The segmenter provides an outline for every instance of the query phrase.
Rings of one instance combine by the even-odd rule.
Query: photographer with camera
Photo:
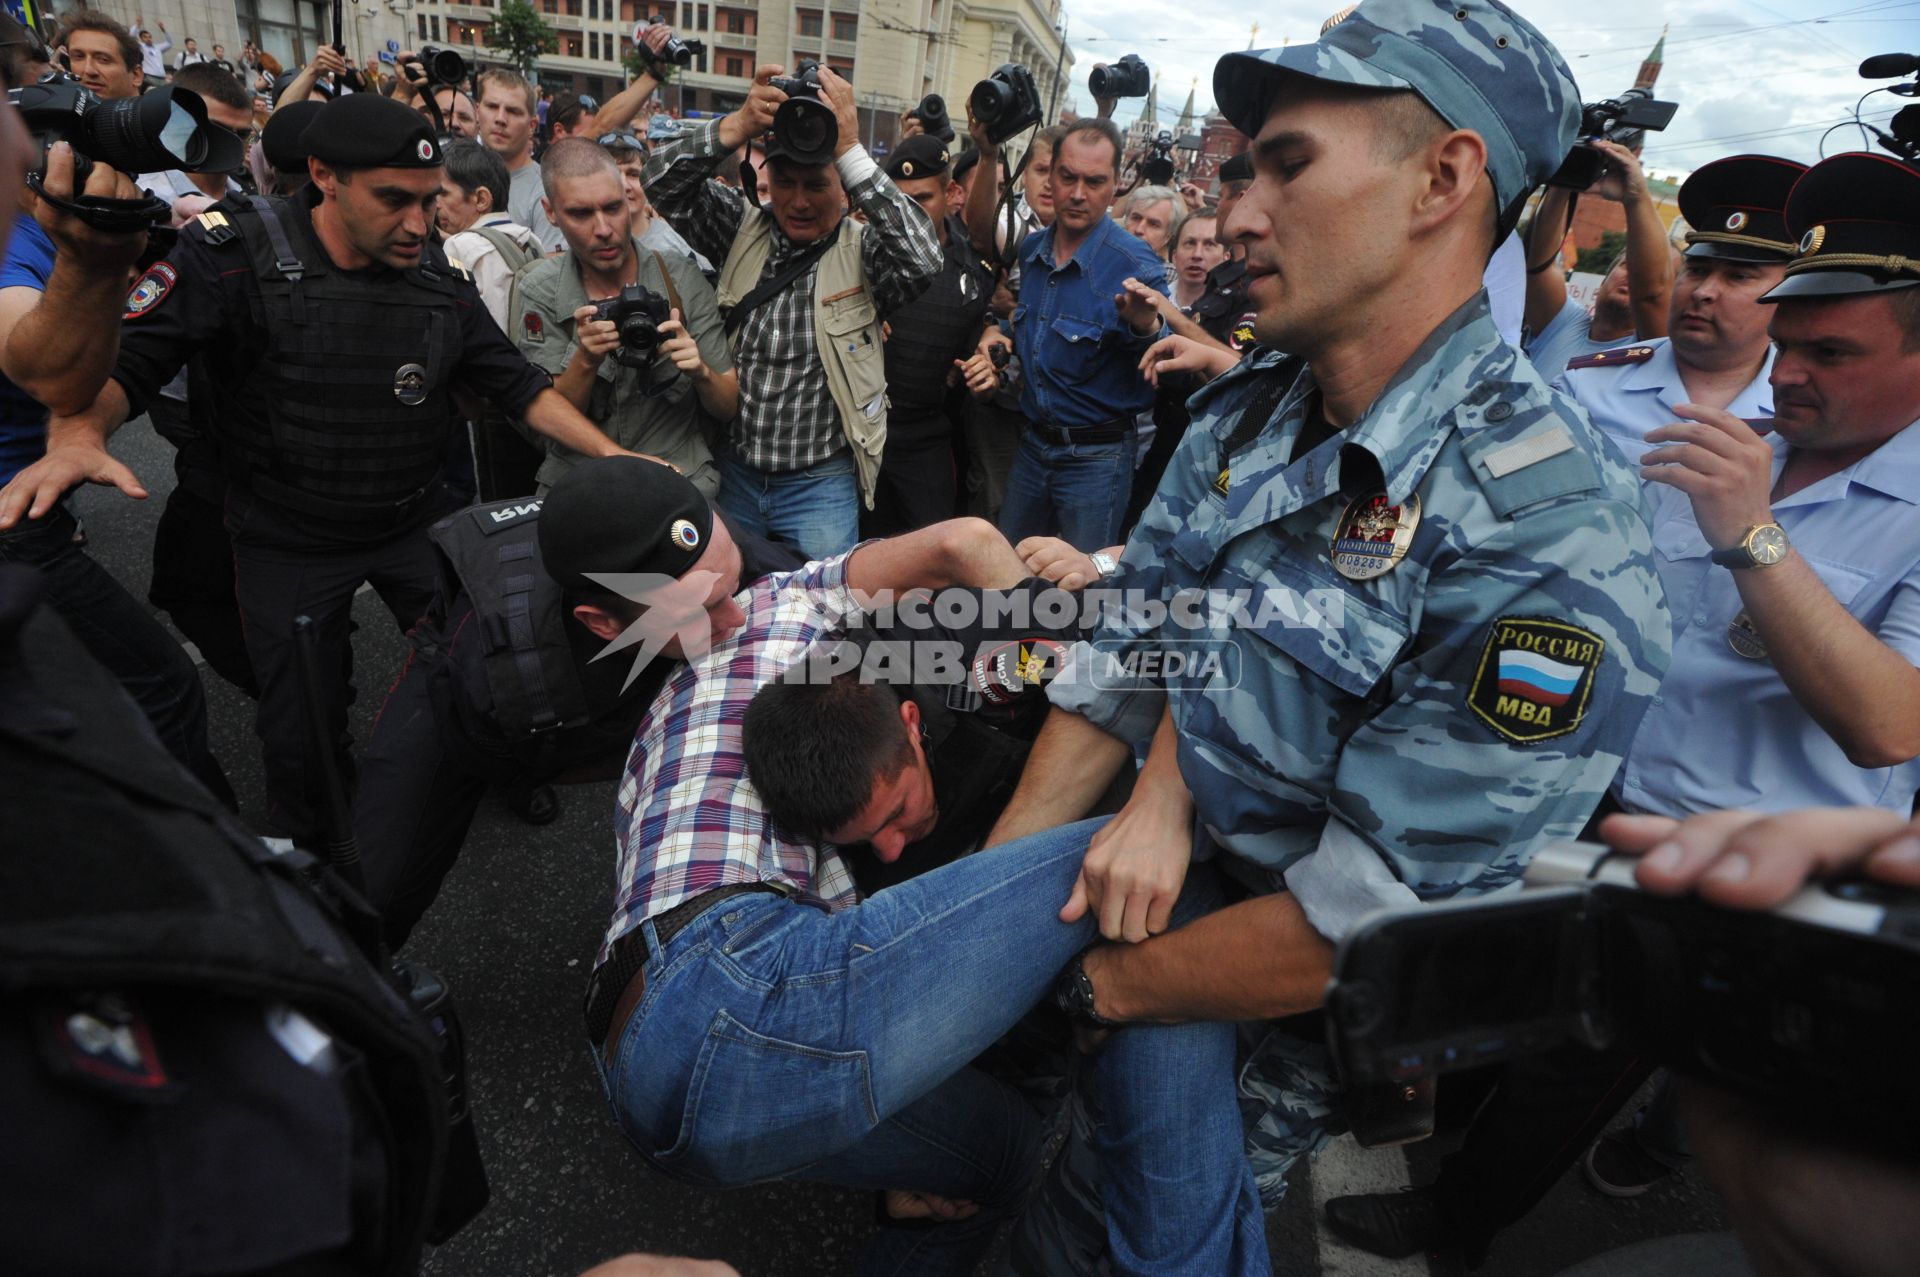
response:
[[[370,580],[403,630],[424,612],[436,578],[426,527],[458,497],[443,477],[456,420],[451,390],[461,384],[579,452],[619,452],[502,336],[467,280],[430,241],[443,159],[430,129],[415,112],[378,95],[354,94],[321,108],[304,135],[312,181],[297,200],[234,202],[191,223],[167,259],[154,265],[128,295],[115,374],[85,411],[52,422],[47,456],[0,491],[0,528],[43,518],[80,482],[110,483],[136,498],[146,493],[132,473],[107,453],[106,440],[194,355],[204,359],[211,402],[195,405],[216,427],[218,450],[229,480],[226,511],[247,651],[262,693],[254,725],[263,745],[272,832],[309,841],[317,831],[304,695],[293,664],[295,616],[318,619],[327,738],[341,743],[340,771],[348,776],[346,709],[351,697],[348,616],[356,588]]]
[[[7,482],[39,460],[46,449],[49,406],[69,411],[90,401],[114,365],[130,270],[147,247],[147,232],[98,230],[73,209],[63,209],[18,186],[1,215],[14,226],[0,274],[0,482]],[[45,597],[86,649],[102,662],[139,705],[162,744],[212,792],[231,802],[232,792],[208,746],[204,690],[194,664],[146,609],[75,541],[77,522],[63,502],[41,523],[0,528],[0,563],[26,564],[39,570]],[[54,142],[43,157],[20,130],[16,113],[6,109],[12,144],[0,163],[16,175],[44,165],[43,190],[64,203],[74,194],[77,153],[70,142]],[[0,45],[9,82],[25,79],[24,59],[39,46],[12,18],[0,14]],[[93,163],[82,193],[102,199],[133,200],[142,196],[130,177],[103,163]]]
[[[548,215],[565,235],[566,251],[536,263],[518,278],[507,329],[527,358],[554,376],[556,389],[621,447],[661,458],[680,469],[705,496],[713,496],[721,484],[707,440],[712,425],[730,422],[739,410],[739,381],[711,287],[687,258],[645,249],[632,234],[631,217],[619,171],[606,150],[588,139],[566,138],[549,148],[542,165]],[[537,477],[542,492],[582,458],[571,449],[550,445]]]
[[[1082,816],[1143,739],[1152,742],[1126,807],[1094,837],[1063,916],[1098,913],[1105,938],[1062,978],[1056,1000],[1084,1028],[1115,1030],[1100,1050],[1141,1050],[1122,1025],[1175,1022],[1217,1030],[1213,1071],[1186,1070],[1183,1087],[1224,1087],[1251,1123],[1192,1129],[1192,1160],[1246,1166],[1268,1201],[1341,1119],[1344,1102],[1310,1030],[1284,1020],[1320,1008],[1335,943],[1370,910],[1488,893],[1512,882],[1539,843],[1579,832],[1598,803],[1666,669],[1668,622],[1636,476],[1564,396],[1555,395],[1496,329],[1482,283],[1485,263],[1573,142],[1578,92],[1562,57],[1535,27],[1489,0],[1367,0],[1313,44],[1226,55],[1215,69],[1215,102],[1247,137],[1257,180],[1228,216],[1225,235],[1246,245],[1258,350],[1191,400],[1194,421],[1126,547],[1120,581],[1151,596],[1248,589],[1249,609],[1196,620],[1109,617],[1048,689],[1054,708],[993,842]],[[1246,896],[1173,930],[1165,911],[1195,855],[1207,856]],[[1165,1095],[1098,1089],[1097,1154],[1157,1120]],[[1138,659],[1172,644],[1238,664],[1237,676],[1140,679]],[[1053,1208],[1030,1214],[1022,1237],[1073,1234],[1072,1218]],[[1151,1203],[1155,1214],[1213,1213],[1220,1205],[1172,1198],[1164,1184]],[[1108,1217],[1147,1208],[1137,1199],[1107,1196]],[[1239,1069],[1234,1021],[1258,1043]]]
[[[471,140],[478,136],[478,116],[475,101],[461,86],[469,78],[466,61],[451,51],[427,46],[419,53],[404,49],[395,56],[395,72],[387,95],[412,106],[453,140]]]
[[[1568,295],[1566,276],[1561,268],[1561,245],[1570,223],[1573,192],[1551,184],[1542,192],[1528,229],[1524,351],[1544,378],[1557,378],[1571,359],[1609,349],[1630,338],[1650,339],[1667,335],[1667,310],[1673,285],[1673,253],[1637,155],[1620,144],[1601,138],[1582,143],[1607,157],[1608,166],[1591,193],[1622,205],[1626,213],[1626,247],[1604,277],[1591,313]]]
[[[793,543],[812,559],[843,552],[858,540],[859,508],[873,505],[888,421],[881,320],[925,290],[945,262],[936,233],[924,213],[898,190],[860,143],[853,86],[830,69],[806,64],[790,79],[779,65],[761,66],[745,104],[723,119],[695,124],[658,148],[647,165],[647,193],[652,203],[699,252],[722,264],[717,293],[740,373],[740,412],[719,460],[722,477],[718,503],[741,529]],[[763,137],[771,175],[770,208],[755,206],[737,189],[712,179],[716,166],[754,139]],[[848,204],[864,214],[864,223],[846,216]]]

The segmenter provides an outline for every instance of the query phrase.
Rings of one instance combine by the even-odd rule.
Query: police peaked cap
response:
[[[1254,176],[1250,153],[1241,152],[1222,162],[1218,170],[1218,178],[1222,184],[1240,181],[1251,181]]]
[[[548,573],[567,590],[609,590],[595,575],[648,573],[677,578],[693,567],[707,548],[714,516],[707,500],[688,478],[667,465],[633,456],[612,456],[576,462],[552,487],[543,501],[538,531],[541,555]]]
[[[438,168],[445,162],[430,123],[415,110],[393,99],[369,93],[354,93],[324,104],[301,136],[300,143],[311,157],[327,164],[361,168]]]
[[[1872,152],[1850,152],[1827,158],[1810,168],[1795,186],[1785,207],[1788,234],[1795,237],[1796,255],[1787,268],[1787,278],[1760,300],[1772,302],[1807,296],[1839,296],[1886,291],[1920,285],[1920,167]]]
[[[1763,263],[1784,262],[1794,254],[1794,240],[1787,230],[1785,210],[1789,194],[1808,168],[1804,164],[1772,156],[1740,155],[1715,161],[1695,170],[1679,188],[1678,205],[1689,226],[1686,256]]]

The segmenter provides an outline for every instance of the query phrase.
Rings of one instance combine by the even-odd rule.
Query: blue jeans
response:
[[[790,472],[769,472],[752,467],[725,453],[718,458],[721,482],[716,501],[736,529],[794,546],[809,560],[823,559],[851,550],[859,539],[858,523],[861,503],[854,463],[850,455],[843,453],[813,466]]]
[[[924,1230],[882,1229],[862,1260],[865,1273],[968,1274],[983,1255],[997,1225],[1018,1209],[1039,1166],[1042,1126],[1015,1090],[966,1065],[1046,994],[1061,967],[1096,937],[1094,921],[1058,922],[1097,822],[1082,822],[963,858],[833,915],[766,894],[736,897],[702,915],[662,947],[648,922],[644,994],[613,1049],[611,1066],[596,1055],[616,1118],[649,1164],[678,1179],[716,1187],[795,1177],[865,1189],[910,1189],[976,1202],[981,1210],[971,1219]],[[1168,1256],[1165,1266],[1136,1271],[1224,1274],[1267,1272],[1257,1199],[1251,1211],[1258,1254],[1232,1263],[1220,1240],[1231,1242],[1246,1169],[1233,1080],[1231,1026],[1141,1026],[1119,1031],[1092,1066],[1122,1107],[1107,1114],[1117,1129],[1106,1175],[1120,1204],[1107,1224],[1115,1256]],[[1146,1065],[1166,1072],[1133,1080],[1124,1071]]]
[[[111,673],[142,709],[164,748],[230,809],[235,804],[233,791],[208,746],[205,693],[196,665],[154,616],[73,540],[77,522],[63,503],[38,520],[25,519],[0,535],[0,563],[22,563],[40,570],[47,600],[84,648]]]
[[[1100,444],[1048,444],[1030,430],[1022,438],[1010,472],[999,520],[999,528],[1014,545],[1025,537],[1054,535],[1087,552],[1117,544],[1131,491],[1136,442],[1131,429],[1123,441]]]

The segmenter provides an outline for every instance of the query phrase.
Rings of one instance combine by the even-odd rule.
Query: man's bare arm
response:
[[[1032,749],[1015,793],[986,840],[988,846],[1007,842],[1084,818],[1131,757],[1130,746],[1075,713],[1055,707],[1051,711]]]
[[[129,496],[142,500],[149,494],[130,469],[107,452],[107,440],[128,417],[130,404],[119,382],[110,379],[86,412],[72,417],[56,417],[49,423],[46,455],[20,472],[0,492],[0,531],[13,527],[23,516],[34,520],[45,516],[69,490],[85,482],[116,486]]]
[[[975,517],[944,521],[905,535],[879,540],[860,547],[848,563],[848,587],[858,596],[898,595],[914,589],[937,589],[949,586],[1007,590],[1028,577],[1024,564],[993,525]]]
[[[1559,263],[1562,244],[1569,228],[1568,209],[1569,192],[1563,188],[1547,186],[1540,197],[1527,232],[1524,258],[1526,271],[1524,323],[1527,333],[1537,335],[1561,311],[1567,298],[1566,280]]]
[[[1087,952],[1082,964],[1094,989],[1095,1009],[1102,1016],[1125,1022],[1241,1021],[1275,1018],[1315,1009],[1323,1004],[1335,947],[1312,928],[1292,894],[1278,893],[1240,902],[1137,944],[1102,944]]]
[[[24,286],[0,290],[0,372],[56,415],[84,413],[108,380],[116,358],[131,269],[146,244],[145,232],[107,234],[41,200],[34,215],[58,250],[43,293]],[[132,179],[104,164],[96,164],[83,190],[88,196],[133,200],[142,196]],[[72,188],[74,161],[70,145],[62,141],[50,149],[45,184],[49,191],[63,198]]]

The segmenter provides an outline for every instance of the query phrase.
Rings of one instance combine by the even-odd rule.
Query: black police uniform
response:
[[[205,1273],[400,1274],[416,1272],[424,1240],[447,1236],[477,1200],[433,1195],[435,1183],[471,1189],[478,1163],[449,1164],[454,1110],[441,1046],[396,979],[352,937],[365,912],[301,851],[273,855],[164,752],[134,704],[48,607],[36,607],[42,578],[26,566],[0,564],[0,805],[14,849],[0,875],[0,1195],[7,1208],[6,1271],[20,1273]]]
[[[954,517],[959,494],[954,450],[963,389],[953,386],[954,360],[969,357],[976,347],[993,289],[993,273],[972,248],[963,222],[947,216],[944,266],[923,294],[891,313],[884,354],[890,406],[888,428],[874,510],[867,521],[869,534],[892,535]],[[887,175],[897,181],[947,175],[949,168],[948,150],[938,138],[918,134],[899,145],[887,163]]]
[[[323,251],[311,220],[320,192],[309,186],[294,201],[251,197],[243,208],[205,214],[184,230],[174,251],[140,278],[129,297],[115,376],[136,414],[188,359],[199,353],[206,376],[193,392],[216,426],[214,445],[230,485],[225,508],[248,654],[261,693],[255,728],[263,743],[273,831],[299,838],[314,834],[306,716],[292,658],[292,620],[303,613],[318,621],[329,738],[338,741],[343,771],[349,769],[345,715],[352,698],[349,620],[354,591],[370,581],[403,630],[425,612],[436,577],[426,525],[459,502],[443,478],[456,424],[450,390],[463,383],[518,415],[551,383],[502,336],[469,281],[429,241],[414,268],[342,270]],[[438,146],[420,116],[385,99],[353,94],[321,110],[303,139],[316,157],[364,167],[438,167]]]

